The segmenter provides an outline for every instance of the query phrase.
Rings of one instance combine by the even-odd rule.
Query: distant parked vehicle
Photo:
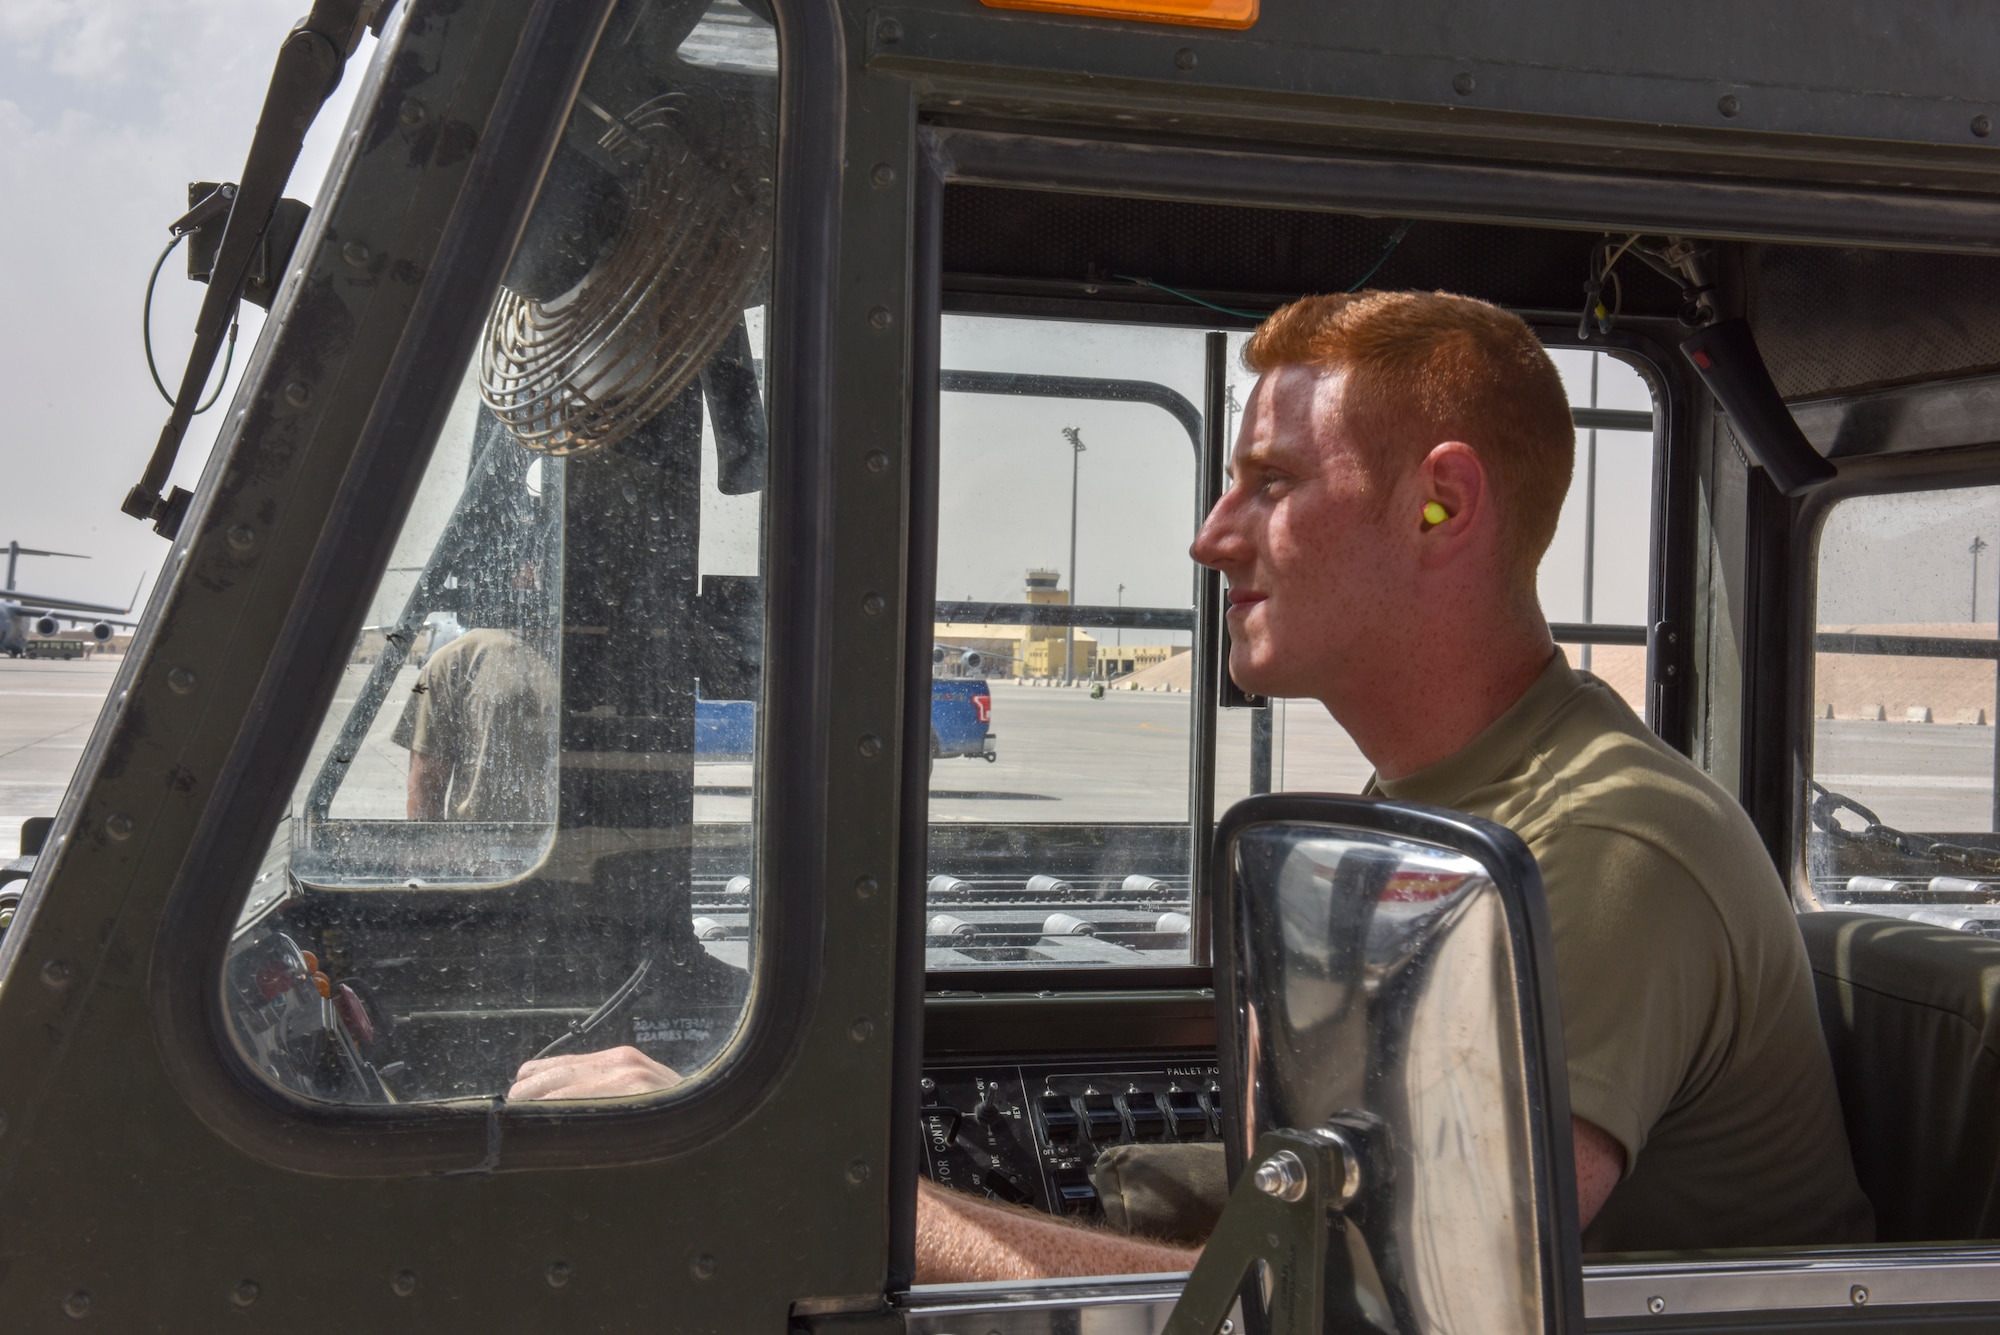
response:
[[[990,689],[986,680],[966,678],[933,678],[930,757],[959,756],[996,761],[995,735],[990,728],[992,703]],[[697,699],[695,749],[697,757],[713,760],[751,758],[755,744],[755,707],[753,702]]]

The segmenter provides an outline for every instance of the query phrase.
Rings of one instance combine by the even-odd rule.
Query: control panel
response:
[[[1100,1213],[1088,1172],[1100,1151],[1117,1144],[1216,1141],[1221,1138],[1222,1097],[1214,1052],[1197,1051],[1137,1058],[996,1061],[927,1067],[922,1082],[922,1125],[926,1175],[940,1185],[1057,1214],[1088,1218]]]

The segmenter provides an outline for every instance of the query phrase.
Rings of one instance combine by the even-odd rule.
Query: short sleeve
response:
[[[1625,1148],[1627,1175],[1636,1164],[1653,1125],[1716,1070],[1725,1052],[1734,973],[1726,931],[1707,894],[1679,862],[1656,846],[1627,833],[1591,827],[1558,827],[1530,846],[1541,866],[1549,906],[1573,1115],[1595,1123]]]
[[[437,710],[439,706],[436,689],[438,675],[431,670],[438,660],[434,657],[420,671],[391,737],[394,744],[424,755],[437,755],[439,746]]]

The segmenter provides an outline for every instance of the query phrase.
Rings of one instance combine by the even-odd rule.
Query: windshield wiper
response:
[[[309,15],[293,29],[281,48],[234,198],[219,200],[220,190],[200,207],[229,210],[195,330],[195,338],[173,408],[140,481],[131,489],[120,508],[127,514],[153,523],[156,531],[170,539],[176,536],[192,494],[179,486],[163,495],[166,481],[233,317],[261,239],[301,150],[303,139],[325,101],[339,85],[347,61],[359,45],[364,30],[380,32],[395,0],[316,0]]]

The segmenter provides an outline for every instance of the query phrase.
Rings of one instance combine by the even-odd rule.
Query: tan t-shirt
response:
[[[397,744],[450,765],[450,782],[444,814],[449,820],[546,821],[554,817],[559,686],[548,662],[511,631],[482,628],[468,631],[429,656],[391,738]]]
[[[1541,866],[1552,928],[1573,1114],[1606,1129],[1625,1149],[1627,1172],[1583,1238],[1586,1252],[1857,1243],[1873,1239],[1873,1211],[1856,1182],[1802,941],[1781,882],[1747,815],[1724,790],[1662,741],[1602,681],[1573,671],[1559,653],[1523,698],[1452,758],[1376,788],[1389,797],[1446,807],[1494,820],[1520,835]]]

